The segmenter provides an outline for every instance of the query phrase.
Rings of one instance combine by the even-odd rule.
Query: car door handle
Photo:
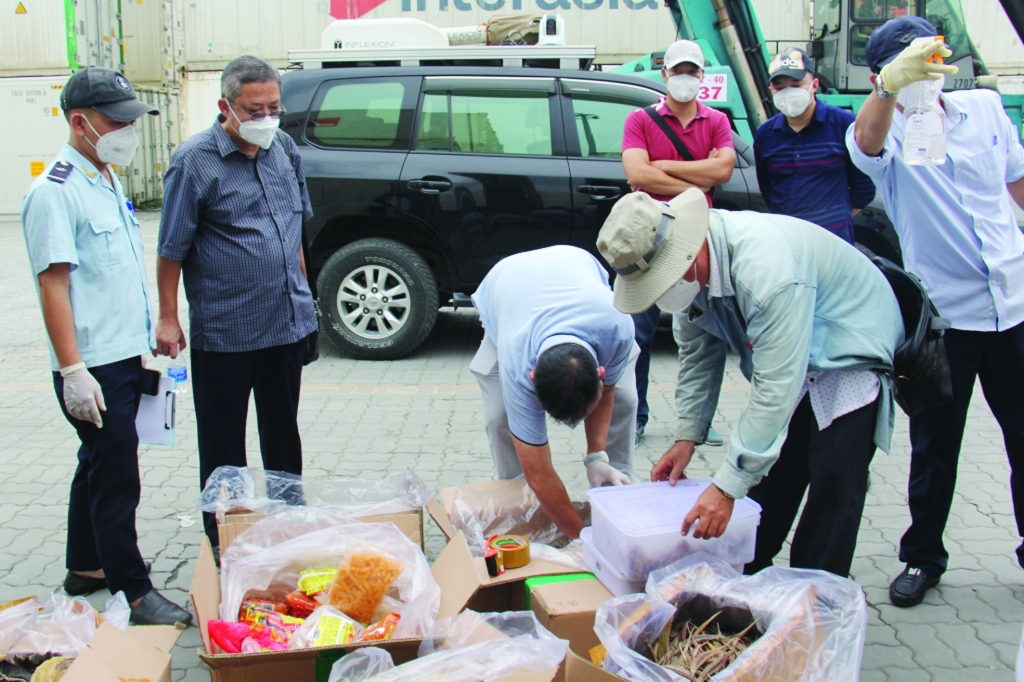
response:
[[[612,186],[590,185],[579,185],[576,190],[580,193],[592,196],[596,199],[601,200],[605,200],[616,199],[621,195],[622,191],[619,187]]]
[[[417,190],[425,194],[437,194],[452,188],[452,182],[445,180],[429,180],[424,179],[420,180],[412,180],[407,182],[407,185],[410,189]]]

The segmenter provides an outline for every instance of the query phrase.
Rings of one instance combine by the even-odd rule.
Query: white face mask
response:
[[[279,118],[274,118],[270,116],[266,116],[262,120],[256,121],[249,120],[242,122],[234,112],[233,108],[229,102],[229,108],[239,124],[239,133],[243,139],[264,149],[268,149],[272,144],[279,126]]]
[[[669,77],[666,86],[671,97],[675,100],[681,102],[690,102],[696,98],[701,85],[701,80],[693,76],[687,75],[677,75]]]
[[[687,310],[701,290],[701,285],[697,280],[696,271],[692,282],[682,278],[656,301],[656,306],[664,312],[677,313]],[[696,260],[693,266],[695,270]]]
[[[86,122],[99,139],[94,144],[86,138],[94,147],[100,160],[105,163],[126,166],[130,164],[139,144],[139,138],[134,126],[129,125],[110,132],[104,135],[100,135],[86,117]]]
[[[809,90],[801,86],[794,86],[785,88],[773,94],[773,102],[777,109],[786,116],[790,118],[796,118],[805,112],[811,103],[811,94]]]

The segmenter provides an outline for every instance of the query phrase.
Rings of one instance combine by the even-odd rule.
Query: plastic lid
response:
[[[595,488],[588,491],[591,504],[599,508],[611,521],[614,526],[628,536],[638,537],[678,532],[686,516],[701,494],[712,482],[712,478],[692,478],[679,480],[674,487],[665,482]],[[735,521],[760,516],[761,509],[759,504],[748,497],[736,500],[730,524]]]

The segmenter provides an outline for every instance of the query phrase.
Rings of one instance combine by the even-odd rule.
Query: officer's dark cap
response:
[[[159,115],[159,110],[137,99],[134,88],[124,76],[118,72],[104,67],[86,67],[73,74],[66,83],[60,98],[61,107],[65,112],[75,109],[92,108],[112,119],[121,122],[134,121],[144,114]]]

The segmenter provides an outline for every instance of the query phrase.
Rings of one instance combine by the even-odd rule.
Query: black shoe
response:
[[[213,553],[216,567],[219,569],[221,566],[221,562],[220,549],[219,545],[213,545],[212,548]]]
[[[193,617],[185,610],[163,597],[157,590],[153,589],[145,595],[137,606],[131,607],[130,622],[140,625],[173,625],[179,622],[187,626],[192,623]]]
[[[64,591],[71,596],[84,596],[108,588],[108,586],[105,578],[92,578],[68,571],[67,575],[63,584]],[[148,575],[151,571],[152,565],[150,561],[144,561],[145,570]]]
[[[921,603],[928,589],[936,586],[940,581],[940,576],[932,576],[917,568],[908,567],[890,584],[890,600],[893,605],[901,607],[910,607]]]

